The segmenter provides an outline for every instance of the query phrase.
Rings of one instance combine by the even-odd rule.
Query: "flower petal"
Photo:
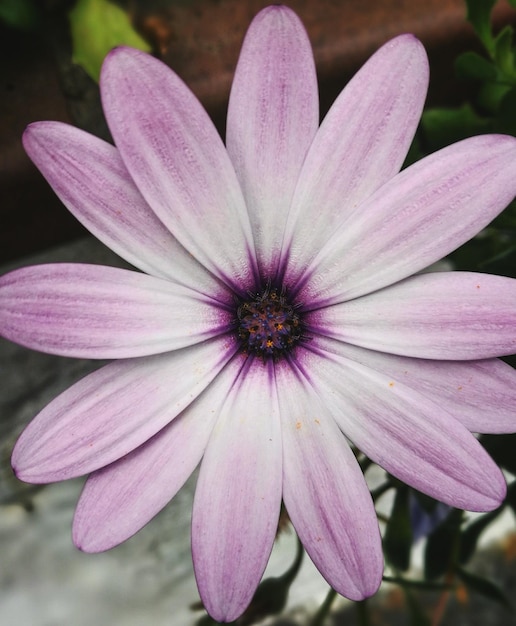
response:
[[[109,549],[131,537],[156,515],[178,492],[200,461],[222,404],[238,373],[237,363],[231,362],[222,370],[208,388],[175,419],[150,439],[130,453],[111,464],[93,473],[87,480],[76,509],[73,528],[74,543],[82,550],[88,552],[98,552]]]
[[[304,158],[319,125],[317,80],[311,46],[303,26],[296,14],[286,6],[269,6],[255,17],[247,32],[240,55],[230,95],[227,123],[227,148],[243,190],[250,215],[262,275],[275,275],[288,209]]]
[[[324,329],[324,334],[360,346],[384,352],[429,359],[468,360],[488,358],[516,353],[516,279],[484,274],[464,272],[437,272],[415,276],[375,293],[347,302],[322,309],[310,315],[308,323]]]
[[[349,344],[339,342],[339,355],[386,375],[391,381],[399,382],[422,394],[440,406],[472,432],[497,434],[512,433],[516,430],[516,370],[499,359],[488,359],[473,361],[440,361],[398,356],[365,349]]]
[[[516,178],[514,174],[514,163],[516,159],[516,138],[499,135],[484,135],[470,138],[443,149],[412,165],[380,189],[328,243],[307,272],[308,283],[299,295],[300,299],[309,300],[316,306],[348,300],[394,283],[434,263],[474,236],[507,206],[516,193]]]
[[[103,467],[127,454],[149,439],[181,413],[211,382],[234,352],[228,349],[226,338],[219,338],[184,350],[146,358],[116,361],[85,377],[60,395],[44,408],[27,427],[19,438],[13,451],[12,464],[17,476],[22,480],[33,483],[54,482],[85,474]]]
[[[179,349],[217,335],[228,329],[232,315],[191,289],[167,281],[128,270],[94,265],[64,263],[33,266],[16,270],[0,278],[0,329],[4,337],[27,347],[50,353],[81,358],[120,358],[141,356]]]
[[[118,254],[139,269],[154,276],[170,279],[206,293],[217,289],[217,284],[213,276],[194,260],[163,225],[140,194],[125,167],[115,147],[81,130],[59,122],[39,122],[30,125],[24,133],[23,142],[26,151],[70,212],[101,241]]]
[[[360,600],[376,592],[381,582],[383,567],[381,540],[373,502],[359,466],[344,437],[325,408],[325,404],[307,382],[287,368],[278,368],[277,374],[284,453],[284,478],[283,497],[289,516],[304,547],[320,572],[337,592],[353,600]]]
[[[114,49],[105,59],[100,80],[103,105],[109,126],[124,163],[140,191],[158,217],[186,249],[209,270],[229,285],[240,291],[248,289],[254,284],[255,256],[251,230],[244,200],[233,168],[221,139],[208,116],[194,95],[174,73],[161,62],[140,51],[123,47]]]
[[[341,342],[319,338],[310,343],[310,349],[317,351],[309,365],[314,386],[325,399],[336,421],[346,436],[370,458],[402,481],[424,493],[457,508],[476,511],[487,511],[497,508],[505,497],[506,487],[502,473],[475,438],[466,428],[440,407],[423,395],[386,375],[347,358]]]
[[[257,359],[246,365],[228,396],[212,434],[202,463],[194,500],[192,526],[192,548],[195,573],[200,594],[207,611],[215,620],[231,622],[243,613],[250,602],[266,566],[277,529],[281,499],[281,435],[275,386],[272,368]]]
[[[288,278],[292,283],[338,227],[345,227],[356,214],[358,205],[398,172],[405,158],[414,135],[422,111],[428,84],[428,63],[423,46],[412,35],[402,35],[389,42],[376,52],[347,85],[326,116],[305,160],[288,219],[284,254],[290,254]]]

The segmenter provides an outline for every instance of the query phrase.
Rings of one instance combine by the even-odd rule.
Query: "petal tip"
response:
[[[114,64],[119,65],[129,61],[148,56],[148,54],[140,50],[127,46],[120,45],[113,48],[106,55],[102,64],[100,76],[100,84],[105,81],[106,77],[112,71]]]
[[[408,47],[412,47],[415,49],[421,50],[426,56],[426,52],[424,47],[421,41],[412,33],[403,33],[389,40],[386,44],[391,46],[398,45],[402,45]]]
[[[382,581],[383,571],[382,571],[378,579],[375,577],[364,577],[363,579],[353,580],[353,587],[351,587],[351,581],[347,581],[344,587],[340,589],[336,588],[335,589],[339,594],[348,599],[355,602],[359,602],[375,595],[379,589]]]
[[[75,536],[75,534],[72,534],[72,540],[75,547],[80,551],[86,554],[98,554],[110,548],[100,548],[93,543],[89,544],[86,538]]]
[[[507,494],[507,485],[504,476],[500,470],[498,481],[495,477],[490,483],[491,488],[490,493],[482,494],[475,506],[468,509],[475,512],[487,512],[495,510],[503,504]]]
[[[221,606],[213,606],[203,601],[206,610],[211,617],[218,623],[233,623],[243,615],[249,607],[248,601],[243,605],[240,603],[235,605]]]
[[[37,132],[38,128],[38,126],[42,123],[40,122],[32,122],[28,124],[23,132],[22,136],[22,140],[24,140],[29,137],[35,132]]]
[[[58,146],[63,132],[66,128],[76,130],[76,129],[63,122],[48,120],[44,120],[29,123],[22,134],[22,143],[25,150],[31,159],[35,159],[47,151],[49,142],[51,142]]]
[[[35,142],[41,134],[45,126],[49,122],[41,121],[39,122],[33,122],[27,125],[22,135],[22,144],[25,150],[29,156]]]
[[[266,27],[270,25],[275,26],[271,23],[273,19],[277,25],[282,19],[289,20],[291,24],[303,25],[297,13],[287,6],[282,4],[275,4],[266,7],[259,12],[254,18],[251,23],[251,26],[255,26]]]
[[[38,451],[32,448],[29,441],[25,446],[18,441],[13,450],[11,458],[11,465],[13,472],[17,479],[23,482],[33,484],[47,484],[64,480],[73,477],[65,472],[45,466],[44,461],[36,457]]]
[[[352,601],[362,601],[376,594],[380,587],[382,582],[384,565],[383,562],[383,554],[380,541],[380,536],[378,536],[378,545],[370,551],[369,557],[364,559],[360,565],[360,570],[355,572],[351,579],[346,581],[345,587],[340,593]],[[351,587],[352,582],[353,588]]]
[[[429,66],[427,54],[424,46],[420,40],[412,33],[404,33],[388,41],[381,50],[405,50],[406,58],[411,59],[416,62],[419,69],[420,78],[424,80],[426,84],[429,79]]]
[[[75,527],[72,532],[72,541],[75,547],[80,551],[87,554],[93,554],[98,553],[103,551],[94,545],[89,543],[87,537],[80,536],[82,535],[76,532]]]
[[[17,479],[25,483],[34,484],[45,484],[55,482],[60,479],[51,477],[47,479],[34,471],[34,468],[29,468],[25,467],[24,468],[22,464],[18,464],[11,460],[11,466],[14,474]]]
[[[11,466],[14,476],[19,480],[25,482],[23,478],[23,473],[15,462],[11,460]]]
[[[54,481],[52,479],[48,480],[40,479],[42,478],[30,471],[30,469],[24,468],[19,466],[15,466],[12,462],[11,466],[14,474],[17,479],[22,482],[35,485],[36,484],[46,484]]]
[[[115,58],[121,56],[129,56],[133,55],[136,56],[142,52],[138,50],[129,46],[119,45],[114,47],[107,53],[105,57],[104,62],[111,62]]]
[[[31,482],[27,480],[26,481],[26,477],[23,465],[24,465],[21,459],[19,440],[15,443],[11,456],[11,467],[14,474],[17,479],[26,482]]]
[[[97,554],[108,550],[118,545],[116,541],[109,541],[105,533],[101,532],[101,528],[93,528],[91,524],[88,524],[89,516],[86,517],[86,525],[82,521],[84,516],[79,504],[74,517],[72,528],[72,542],[77,549],[87,554]]]
[[[260,16],[271,15],[277,15],[281,14],[295,16],[298,20],[297,14],[291,9],[287,6],[279,3],[268,6],[263,9],[256,15],[255,19]]]

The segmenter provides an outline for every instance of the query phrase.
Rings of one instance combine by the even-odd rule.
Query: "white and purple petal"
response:
[[[111,249],[137,268],[151,275],[168,279],[206,293],[217,293],[220,289],[215,278],[184,249],[155,215],[134,184],[115,147],[77,128],[58,122],[37,122],[28,126],[23,136],[24,148],[69,211],[93,234]]]
[[[196,578],[201,598],[210,615],[218,621],[231,622],[241,615],[250,602],[266,567],[278,526],[281,500],[282,462],[280,421],[273,366],[256,359],[246,363],[225,401],[209,441],[202,463],[194,500],[192,526],[192,551]]]
[[[436,272],[414,276],[382,290],[353,300],[321,309],[308,316],[308,323],[321,328],[324,334],[362,347],[390,353],[426,359],[457,360],[483,359],[516,353],[516,279],[492,275],[466,272]]]
[[[485,135],[470,138],[443,149],[419,161],[402,172],[376,192],[333,237],[321,250],[306,273],[297,297],[315,307],[339,303],[377,290],[412,275],[444,257],[478,233],[506,207],[516,194],[516,179],[514,175],[514,163],[516,159],[516,138],[500,135]]]
[[[116,361],[85,377],[60,395],[49,404],[31,421],[18,440],[13,452],[12,465],[19,479],[33,483],[44,483],[67,479],[97,470],[123,457],[152,437],[191,404],[220,372],[235,350],[227,338],[219,338],[183,350],[145,358]]]
[[[266,276],[273,276],[276,272],[287,215],[294,190],[304,158],[317,130],[319,122],[317,79],[311,46],[303,26],[296,14],[286,6],[275,5],[260,12],[249,27],[241,51],[232,86],[228,109],[226,142],[228,151],[245,196],[253,230],[261,273]]]
[[[315,337],[311,344],[310,375],[314,386],[325,400],[334,418],[345,435],[372,460],[408,485],[454,507],[474,511],[489,511],[499,506],[506,494],[506,485],[502,473],[472,434],[457,420],[444,409],[424,395],[376,370],[349,359],[341,351],[342,342]]]
[[[405,158],[417,127],[426,95],[428,83],[428,61],[422,44],[411,35],[403,35],[390,41],[374,54],[345,87],[324,119],[304,162],[289,214],[283,254],[289,256],[286,280],[291,283],[298,279],[309,263],[338,227],[345,228],[360,210],[360,204],[399,171]]]
[[[471,432],[496,434],[516,432],[516,370],[506,363],[497,358],[471,361],[443,361],[399,356],[362,348],[348,343],[340,342],[338,344],[332,343],[333,348],[338,345],[339,355],[386,375],[390,381],[399,382],[424,395],[464,425]]]
[[[131,537],[156,515],[176,494],[191,474],[202,458],[212,429],[218,417],[220,409],[240,370],[240,360],[236,359],[225,366],[211,383],[178,417],[133,451],[111,464],[91,474],[84,487],[75,512],[73,528],[74,543],[82,550],[88,552],[98,552],[109,549]]]
[[[227,331],[231,323],[231,313],[207,297],[189,288],[162,279],[123,269],[95,265],[62,263],[32,266],[13,271],[0,278],[0,327],[2,336],[30,348],[59,355],[81,358],[123,358],[150,355],[178,349],[203,341]]]
[[[308,372],[307,379],[287,366],[277,368],[277,379],[283,442],[283,498],[290,518],[298,535],[311,559],[328,582],[337,592],[353,600],[361,600],[376,592],[381,582],[383,567],[381,540],[374,506],[361,470],[348,444],[326,408],[324,395],[319,397],[316,390],[310,386],[311,377]]]
[[[206,112],[187,86],[163,63],[140,51],[121,47],[115,49],[107,56],[102,69],[100,82],[103,107],[112,135],[125,165],[139,190],[158,217],[189,253],[215,275],[238,292],[244,292],[254,284],[257,274],[254,244],[245,202],[233,167],[223,143]]]

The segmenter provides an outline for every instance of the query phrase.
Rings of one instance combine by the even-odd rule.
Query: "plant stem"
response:
[[[310,626],[322,626],[325,620],[328,615],[333,602],[337,595],[337,592],[331,587],[325,599],[310,623]]]
[[[357,626],[371,626],[370,618],[369,613],[367,599],[355,603],[357,611]]]

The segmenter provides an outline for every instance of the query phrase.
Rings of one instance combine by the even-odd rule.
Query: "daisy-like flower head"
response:
[[[195,572],[202,601],[215,620],[232,621],[246,609],[262,575],[274,541],[282,498],[299,537],[319,571],[338,592],[357,601],[377,591],[383,566],[380,535],[372,500],[348,440],[386,470],[417,489],[454,507],[482,511],[496,508],[506,495],[504,477],[470,431],[500,433],[516,430],[514,370],[494,357],[516,352],[516,280],[464,272],[416,274],[478,233],[513,199],[516,188],[516,139],[486,134],[443,149],[399,173],[415,131],[426,94],[429,66],[421,43],[405,34],[384,45],[348,84],[319,127],[318,95],[312,50],[301,22],[289,8],[275,5],[260,12],[249,28],[237,67],[229,103],[226,147],[196,98],[173,72],[151,56],[126,48],[115,49],[106,60],[100,77],[103,106],[116,147],[62,123],[42,122],[31,125],[23,136],[26,150],[67,207],[91,232],[142,272],[80,264],[43,265],[16,270],[0,280],[2,335],[31,348],[66,356],[116,359],[55,398],[28,426],[14,449],[12,465],[20,479],[40,484],[90,473],[76,509],[72,536],[79,549],[92,552],[108,549],[134,534],[168,503],[202,459],[193,508],[192,545]]]

